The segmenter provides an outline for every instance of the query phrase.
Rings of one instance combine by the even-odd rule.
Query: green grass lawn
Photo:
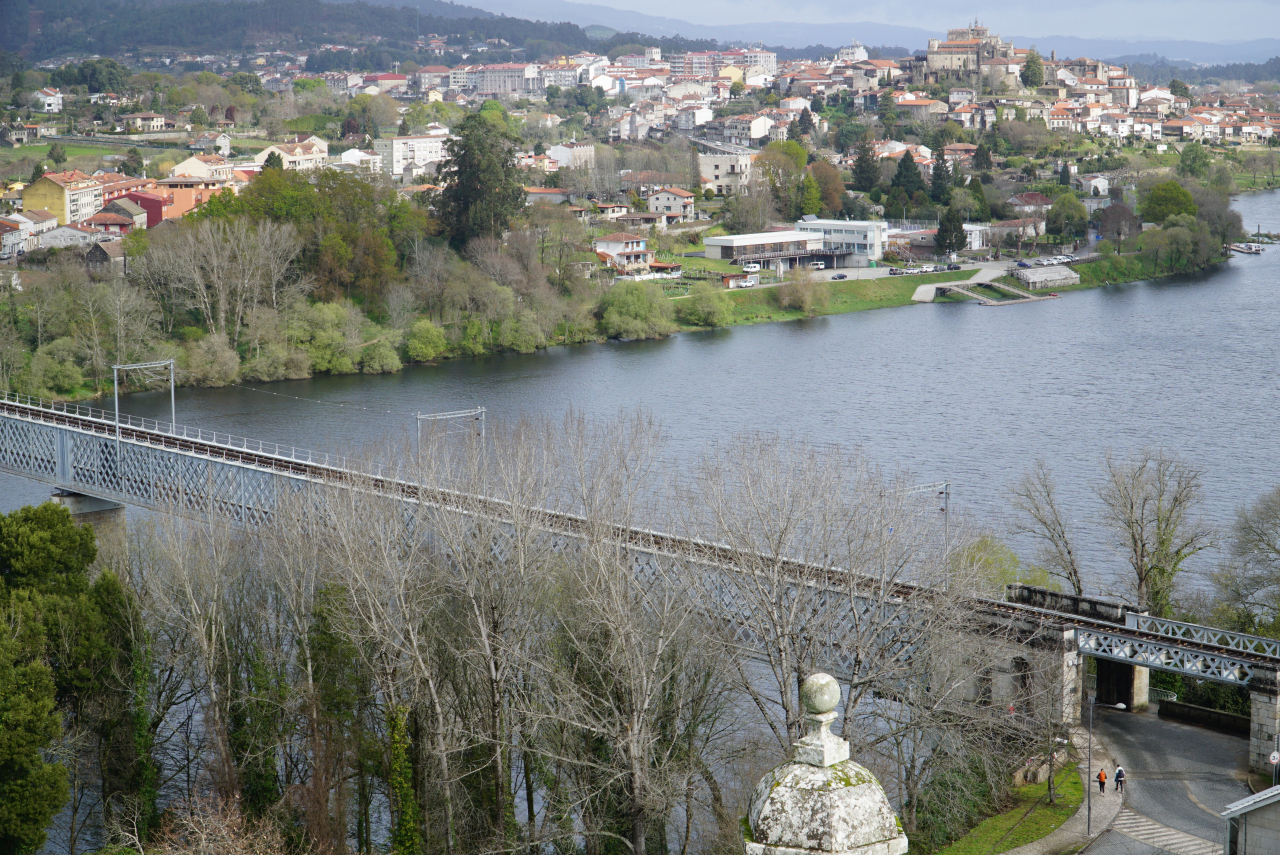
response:
[[[938,851],[935,855],[995,855],[1042,838],[1053,832],[1077,811],[1083,798],[1082,783],[1077,768],[1072,764],[1059,772],[1057,779],[1058,801],[1054,806],[1043,802],[1048,783],[1030,785],[1014,790],[1013,803],[1009,810],[985,820],[956,842]]]
[[[908,276],[885,277],[863,280],[853,279],[829,282],[829,299],[826,306],[818,311],[817,315],[828,315],[905,305],[911,302],[911,297],[917,286],[968,279],[974,274],[972,270]],[[774,288],[731,291],[729,296],[735,307],[733,325],[738,325],[800,319],[806,316],[800,311],[780,308],[777,303]]]
[[[27,158],[47,158],[51,143],[37,145],[25,145],[15,149],[0,148],[0,164],[10,163]],[[77,143],[67,143],[62,146],[69,159],[84,156],[92,156],[99,157],[110,154],[127,154],[128,148],[113,146],[96,146]],[[145,146],[139,146],[139,151],[146,151]]]

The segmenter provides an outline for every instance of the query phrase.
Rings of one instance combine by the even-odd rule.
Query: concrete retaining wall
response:
[[[1251,720],[1249,716],[1243,716],[1174,701],[1162,701],[1159,705],[1159,717],[1201,724],[1228,733],[1244,737],[1250,736]]]

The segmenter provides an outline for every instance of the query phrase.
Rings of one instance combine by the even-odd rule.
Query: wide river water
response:
[[[179,423],[322,450],[345,452],[388,432],[412,430],[413,414],[484,405],[492,418],[561,413],[571,407],[602,418],[639,405],[657,414],[671,440],[673,456],[688,457],[720,438],[742,431],[790,431],[818,441],[862,446],[871,459],[889,469],[907,469],[921,482],[949,481],[954,507],[980,516],[999,530],[1008,522],[1006,490],[1040,455],[1048,461],[1059,480],[1063,502],[1080,528],[1086,571],[1106,590],[1123,574],[1124,562],[1099,524],[1099,505],[1094,493],[1108,449],[1121,456],[1146,446],[1163,448],[1204,469],[1205,515],[1213,524],[1227,524],[1237,506],[1280,484],[1280,358],[1276,346],[1280,323],[1280,245],[1257,256],[1239,256],[1204,275],[1068,293],[1059,300],[1000,308],[961,303],[911,306],[794,322],[676,335],[668,340],[558,347],[534,354],[454,360],[393,375],[324,377],[243,388],[177,390]],[[1244,196],[1235,203],[1249,229],[1280,232],[1280,193]],[[0,475],[0,511],[45,498],[47,486]],[[121,411],[168,419],[168,394],[145,393],[124,398]],[[1199,569],[1210,569],[1219,557],[1198,556]]]

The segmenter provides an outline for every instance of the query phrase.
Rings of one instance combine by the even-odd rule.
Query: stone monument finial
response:
[[[806,735],[794,745],[794,758],[769,773],[756,785],[743,826],[744,855],[905,855],[909,844],[880,784],[870,772],[850,759],[849,743],[829,732],[841,699],[840,684],[829,674],[817,673],[807,678],[800,688],[800,699],[805,709]]]
[[[851,753],[847,741],[831,733],[829,727],[837,717],[835,710],[841,699],[839,683],[830,675],[816,672],[804,681],[800,690],[801,701],[806,710],[805,718],[807,733],[794,747],[794,762],[823,767],[827,767],[848,759]]]

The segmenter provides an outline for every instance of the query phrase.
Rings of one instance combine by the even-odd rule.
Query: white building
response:
[[[45,88],[40,90],[36,94],[37,104],[36,109],[48,114],[59,113],[63,110],[63,96],[57,88]]]
[[[10,259],[27,250],[27,243],[30,232],[30,225],[11,218],[0,217],[0,259]]]
[[[585,142],[570,141],[549,147],[546,151],[547,156],[556,161],[559,169],[566,169],[581,168],[592,169],[595,165],[595,149],[593,143]]]
[[[41,244],[43,248],[75,246],[87,246],[106,236],[100,230],[85,226],[69,224],[51,230],[41,236]]]
[[[286,170],[307,170],[321,168],[327,163],[328,147],[327,142],[317,137],[311,137],[306,142],[282,143],[266,147],[253,157],[255,163],[262,165],[273,152],[279,155]]]
[[[838,59],[845,62],[857,62],[869,59],[867,51],[863,45],[855,40],[849,45],[841,48],[838,53]]]
[[[704,242],[706,258],[726,260],[739,265],[752,263],[781,272],[795,268],[812,255],[822,254],[823,237],[820,233],[804,232],[793,230],[706,238]]]
[[[501,63],[482,66],[479,71],[476,88],[479,95],[521,95],[542,94],[542,81],[539,65],[528,63]]]
[[[383,157],[375,151],[367,151],[359,149],[349,149],[341,154],[336,161],[340,164],[348,165],[357,171],[372,174],[382,172]]]
[[[433,123],[424,135],[404,136],[374,140],[372,151],[381,158],[380,168],[383,173],[400,178],[408,172],[411,177],[420,175],[428,165],[439,163],[445,159],[445,143],[449,137],[449,128]]]
[[[806,217],[795,224],[796,231],[811,235],[821,235],[821,254],[834,256],[834,267],[865,267],[872,261],[880,261],[888,247],[888,224],[883,221],[860,221],[825,219]]]
[[[675,124],[678,129],[687,131],[693,130],[706,124],[714,118],[714,112],[710,107],[700,105],[681,108],[676,115]]]

